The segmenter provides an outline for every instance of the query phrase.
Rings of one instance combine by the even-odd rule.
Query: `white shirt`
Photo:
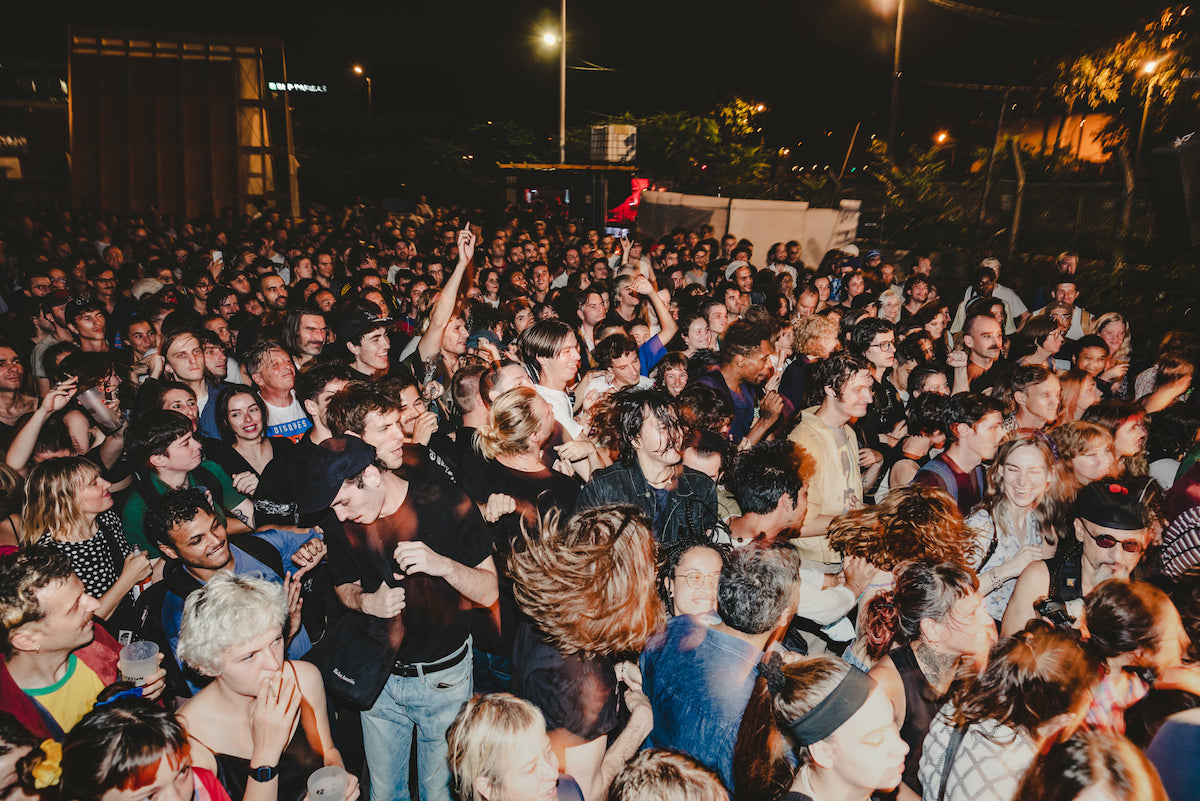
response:
[[[267,411],[266,432],[268,436],[283,436],[293,440],[297,440],[306,431],[313,426],[303,407],[292,391],[291,396],[291,403],[285,407],[277,407],[264,400]]]
[[[552,408],[555,420],[561,424],[566,432],[573,438],[578,438],[583,432],[583,426],[574,420],[570,399],[565,391],[551,389],[539,384],[533,388]]]

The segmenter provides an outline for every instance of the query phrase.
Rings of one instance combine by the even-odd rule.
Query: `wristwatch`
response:
[[[261,783],[269,782],[275,778],[278,774],[278,765],[268,766],[249,769],[249,778]]]

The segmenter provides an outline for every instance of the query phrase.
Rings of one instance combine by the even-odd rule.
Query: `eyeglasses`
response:
[[[1124,552],[1140,554],[1145,550],[1145,546],[1141,541],[1136,539],[1126,540],[1119,540],[1115,537],[1105,534],[1094,534],[1086,524],[1083,528],[1099,547],[1108,550],[1119,544]]]
[[[708,574],[697,572],[690,572],[685,574],[676,574],[677,578],[681,579],[686,583],[688,587],[694,590],[699,590],[703,588],[707,585],[711,585],[714,589],[718,586],[719,580],[719,574]]]
[[[880,343],[876,343],[871,347],[876,347],[884,352],[894,351],[896,349],[896,345],[894,341],[887,341]]]

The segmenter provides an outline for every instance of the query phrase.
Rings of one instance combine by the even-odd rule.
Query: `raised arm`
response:
[[[419,341],[417,348],[422,360],[427,360],[436,354],[440,349],[443,334],[451,319],[463,277],[473,257],[475,244],[475,237],[468,224],[464,229],[458,232],[458,261],[454,270],[447,279],[431,312],[429,325]]]
[[[657,317],[660,328],[658,334],[660,341],[665,348],[678,331],[678,324],[672,317],[668,307],[649,280],[639,273],[635,280],[634,287],[639,294],[647,297]]]

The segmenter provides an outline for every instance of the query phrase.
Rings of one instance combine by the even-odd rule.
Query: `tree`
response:
[[[929,248],[966,244],[969,212],[947,189],[946,162],[940,147],[910,154],[908,166],[900,167],[891,157],[884,142],[872,141],[869,151],[870,161],[866,174],[879,183],[886,194],[888,240],[898,248]]]
[[[765,187],[769,171],[760,127],[755,123],[761,107],[736,98],[705,115],[697,115],[686,112],[664,112],[644,117],[627,114],[609,120],[615,124],[629,124],[638,126],[638,172],[669,182],[678,191],[708,194],[760,194]]]
[[[1112,116],[1102,133],[1102,141],[1109,146],[1128,145],[1131,151],[1139,130],[1148,95],[1150,99],[1147,135],[1182,121],[1184,116],[1194,112],[1200,89],[1194,81],[1186,80],[1197,49],[1197,38],[1190,30],[1192,13],[1187,5],[1171,5],[1146,21],[1136,30],[1095,50],[1082,53],[1059,64],[1053,92],[1067,107],[1068,114],[1079,110],[1100,111]]]

